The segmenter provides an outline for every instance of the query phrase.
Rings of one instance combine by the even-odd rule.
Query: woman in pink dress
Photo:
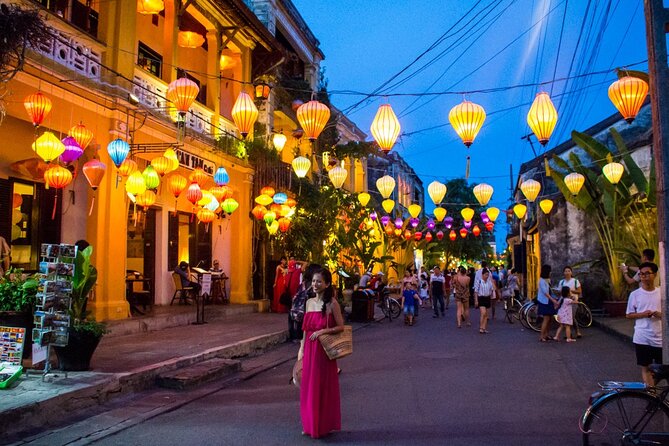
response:
[[[341,429],[340,395],[336,361],[328,358],[318,339],[320,335],[342,332],[344,323],[340,307],[334,296],[331,273],[324,269],[314,274],[312,281],[312,287],[317,296],[307,300],[303,324],[304,334],[298,355],[298,359],[303,361],[302,378],[300,388],[300,408],[303,434],[318,438]]]
[[[281,256],[280,262],[277,266],[275,274],[275,278],[273,288],[273,296],[271,304],[271,311],[278,313],[286,313],[288,310],[286,306],[280,304],[280,297],[286,288],[286,282],[285,278],[287,270],[286,265],[287,260],[285,256]]]

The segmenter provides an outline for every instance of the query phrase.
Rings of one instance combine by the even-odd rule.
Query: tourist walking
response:
[[[562,289],[564,287],[568,287],[570,290],[570,296],[575,306],[580,299],[582,295],[582,289],[581,284],[579,280],[573,277],[573,269],[569,266],[565,266],[563,270],[564,278],[559,281],[558,285],[558,289]],[[576,338],[581,338],[582,336],[579,325],[574,318],[573,323]]]
[[[444,298],[446,290],[445,289],[445,277],[441,272],[439,267],[435,266],[430,277],[430,295],[434,311],[433,318],[439,318],[439,311],[442,317],[445,316],[445,305]]]
[[[302,374],[300,388],[300,406],[303,434],[318,438],[341,429],[341,415],[339,382],[336,360],[330,360],[318,339],[320,335],[338,333],[343,330],[344,324],[342,313],[339,305],[334,296],[331,273],[324,268],[314,273],[311,286],[316,296],[307,300],[303,324],[304,336],[299,350],[297,359],[303,361]]]
[[[573,317],[572,304],[577,301],[572,296],[570,288],[564,285],[561,289],[561,297],[557,314],[557,320],[560,324],[553,339],[558,342],[560,341],[560,337],[562,330],[565,330],[566,336],[566,342],[573,342],[577,341],[571,337],[571,327],[573,323]]]
[[[541,266],[537,298],[538,310],[538,315],[543,317],[541,326],[540,339],[541,342],[546,342],[552,339],[552,338],[549,334],[550,323],[552,318],[556,313],[556,309],[558,305],[558,299],[556,299],[551,295],[550,284],[550,275],[552,270],[550,265],[545,264]]]
[[[452,281],[457,311],[456,315],[457,323],[457,327],[460,328],[464,322],[467,326],[471,326],[469,311],[469,299],[470,295],[469,291],[470,287],[470,278],[466,275],[466,270],[462,265],[458,269],[458,273],[453,277]]]
[[[511,268],[508,275],[506,284],[506,288],[508,289],[512,296],[519,300],[520,298],[520,289],[518,277],[517,272],[515,268]]]
[[[271,312],[284,313],[288,311],[288,307],[284,304],[281,304],[281,297],[287,289],[285,279],[287,271],[287,258],[283,255],[275,270],[275,276],[273,286],[273,296],[271,304]],[[292,298],[292,294],[288,296]]]
[[[474,293],[475,307],[479,308],[480,312],[480,321],[479,332],[482,334],[488,334],[487,325],[488,322],[487,311],[491,306],[492,295],[496,292],[496,287],[494,282],[491,277],[490,271],[486,268],[481,270],[481,279],[476,284],[474,288]]]
[[[413,326],[414,322],[414,318],[415,310],[418,305],[418,298],[415,284],[409,282],[406,286],[402,293],[402,304],[405,320],[405,324]]]

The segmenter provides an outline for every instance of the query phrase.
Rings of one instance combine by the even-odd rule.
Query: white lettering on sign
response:
[[[183,167],[193,170],[193,169],[200,168],[204,170],[208,175],[213,175],[216,170],[216,164],[210,161],[184,151],[177,149],[175,151],[179,160],[179,164]]]

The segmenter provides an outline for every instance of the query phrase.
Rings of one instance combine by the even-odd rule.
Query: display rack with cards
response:
[[[0,326],[0,389],[8,388],[11,384],[19,378],[23,372],[22,361],[22,356],[24,345],[26,329],[17,327],[6,327]]]

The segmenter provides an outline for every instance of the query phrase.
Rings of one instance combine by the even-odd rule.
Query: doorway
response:
[[[156,209],[148,209],[145,211],[136,210],[136,216],[132,208],[128,211],[127,238],[127,246],[126,273],[139,276],[146,281],[132,286],[137,287],[149,288],[142,291],[149,291],[150,297],[149,303],[153,305],[155,297],[152,291],[155,287],[155,253],[156,231]]]

